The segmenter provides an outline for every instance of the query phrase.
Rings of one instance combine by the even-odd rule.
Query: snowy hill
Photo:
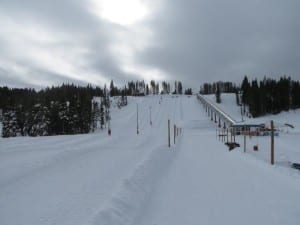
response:
[[[247,142],[247,154],[243,153],[241,148],[229,152],[224,144],[216,140],[216,125],[208,119],[203,108],[195,97],[177,96],[148,96],[128,99],[128,106],[121,109],[113,108],[111,112],[111,120],[112,136],[107,135],[107,130],[98,130],[94,133],[81,135],[71,135],[33,138],[23,137],[0,139],[0,225],[28,224],[51,225],[63,224],[68,225],[94,224],[109,225],[165,225],[184,224],[188,225],[209,224],[271,224],[299,224],[300,216],[300,172],[287,166],[290,161],[300,161],[299,138],[299,111],[278,115],[277,123],[294,121],[296,128],[280,134],[276,139],[275,166],[270,166],[268,162],[268,137],[253,138]],[[239,109],[232,102],[232,96],[224,97],[222,106],[231,115]],[[182,127],[182,134],[178,134],[174,145],[173,134],[173,124]],[[171,148],[168,147],[168,118],[171,122]],[[259,152],[252,151],[252,145],[259,144]],[[236,141],[243,143],[239,136]],[[137,119],[139,131],[137,136]],[[150,117],[153,122],[150,126]],[[271,119],[267,117],[262,120]]]

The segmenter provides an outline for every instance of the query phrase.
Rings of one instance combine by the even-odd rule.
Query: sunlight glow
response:
[[[92,9],[94,13],[98,16],[111,22],[114,23],[124,26],[128,26],[133,24],[141,20],[148,14],[148,10],[144,4],[142,4],[140,0],[125,0],[127,1],[121,0],[91,0],[92,2]]]

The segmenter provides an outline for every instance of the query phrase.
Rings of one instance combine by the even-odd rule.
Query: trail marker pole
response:
[[[150,113],[150,126],[152,126],[152,122],[151,111],[152,107],[151,106],[149,107]]]
[[[139,134],[139,130],[138,119],[138,102],[137,104],[137,134]]]
[[[246,131],[244,130],[243,134],[244,132],[244,154],[246,151]]]
[[[170,119],[168,119],[168,147],[170,148],[171,145],[170,140]]]
[[[110,137],[111,133],[110,120],[108,120],[108,134]]]
[[[224,129],[222,129],[222,144],[224,141]]]
[[[227,144],[229,140],[228,133],[228,129],[227,127],[226,133],[227,139]]]
[[[274,123],[272,119],[271,122],[271,165],[274,165]]]
[[[233,133],[234,131],[233,136],[233,137],[235,143],[235,137],[236,133],[235,135],[236,130],[234,128]]]
[[[174,145],[176,142],[176,125],[174,123]]]

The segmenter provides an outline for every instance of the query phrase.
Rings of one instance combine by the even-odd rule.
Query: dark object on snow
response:
[[[230,151],[237,147],[240,147],[240,144],[235,142],[226,142],[225,145],[227,145],[229,147],[229,151]]]
[[[295,169],[300,170],[300,164],[296,163],[292,163],[291,167]]]
[[[290,124],[286,123],[284,125],[294,129],[294,126]]]

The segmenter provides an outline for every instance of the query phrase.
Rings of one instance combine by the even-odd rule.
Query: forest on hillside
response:
[[[284,76],[277,80],[269,78],[264,78],[263,80],[259,81],[255,79],[251,81],[248,80],[247,76],[245,76],[241,85],[242,97],[242,104],[249,106],[249,111],[253,117],[257,117],[268,114],[277,114],[283,111],[287,111],[291,109],[295,109],[300,108],[300,82],[293,80],[289,77]]]
[[[243,106],[243,113],[249,112],[251,116],[256,117],[262,116],[268,114],[277,114],[283,111],[287,111],[291,109],[295,109],[300,108],[300,82],[292,80],[290,77],[284,76],[280,77],[278,80],[266,77],[259,81],[256,79],[250,81],[246,75],[241,84],[242,85],[237,85],[231,82],[225,82],[221,81],[212,83],[204,83],[200,88],[200,94],[215,94],[217,103],[221,103],[221,93],[235,93],[236,95],[237,105]]]
[[[86,133],[94,131],[98,120],[101,124],[101,128],[110,118],[109,110],[110,106],[109,97],[120,96],[119,107],[127,105],[127,96],[143,96],[151,94],[171,94],[171,86],[169,82],[163,81],[160,89],[159,82],[152,80],[149,85],[142,81],[130,81],[122,88],[115,87],[113,79],[108,87],[104,86],[103,88],[88,85],[84,87],[71,84],[65,84],[55,87],[48,87],[39,91],[28,88],[16,88],[0,87],[0,116],[2,120],[2,137],[29,136],[44,136],[49,135],[72,134]],[[181,81],[175,81],[172,94],[183,94],[183,89]],[[100,97],[101,102],[92,102],[95,96]],[[187,89],[184,94],[192,94],[192,89]]]

